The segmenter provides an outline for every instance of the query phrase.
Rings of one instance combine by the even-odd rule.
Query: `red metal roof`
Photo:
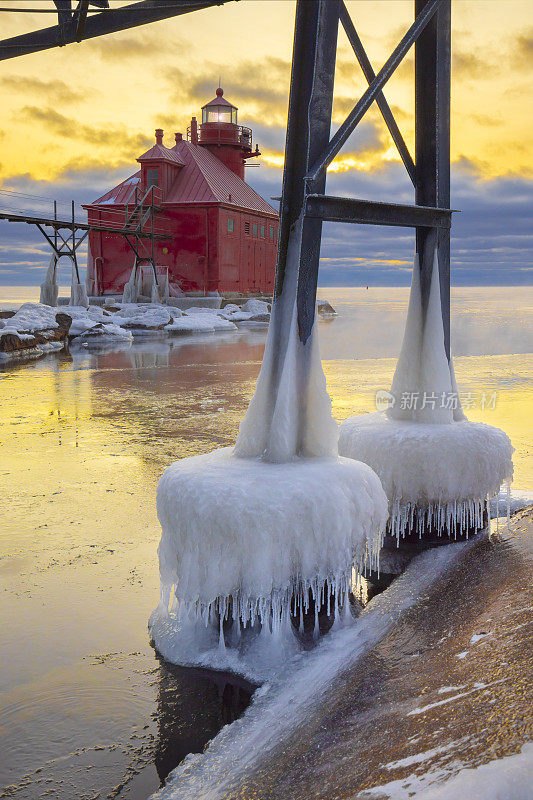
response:
[[[160,160],[169,161],[183,167],[184,163],[177,153],[172,149],[166,148],[163,144],[156,143],[146,152],[135,160],[139,162],[150,160]]]
[[[173,152],[184,166],[179,170],[163,205],[191,203],[220,203],[229,204],[262,214],[277,217],[277,212],[264,199],[206,148],[181,140],[169,152]],[[129,178],[89,205],[94,206],[102,205],[124,204],[139,182],[141,173],[137,172]]]
[[[135,187],[140,184],[141,176],[141,171],[139,171],[128,178],[120,184],[110,190],[97,200],[87,205],[109,205],[114,204],[121,205],[125,205],[128,200],[132,204]]]

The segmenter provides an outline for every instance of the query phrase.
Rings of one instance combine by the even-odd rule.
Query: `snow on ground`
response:
[[[442,781],[446,774],[441,770],[430,771],[421,775],[414,775],[365,790],[357,795],[357,800],[408,800],[412,798],[419,800],[451,800],[455,798],[467,800],[531,800],[533,796],[532,778],[533,774],[533,743],[528,742],[523,745],[519,753],[489,762],[474,768],[461,769],[452,779]],[[429,758],[431,754],[427,753],[420,755]]]
[[[290,620],[290,611],[302,614],[309,606],[309,590],[317,600],[327,585],[326,596],[334,595],[337,601],[331,604],[337,618],[346,613],[352,564],[377,563],[387,512],[387,501],[376,475],[365,465],[346,459],[325,458],[299,459],[283,465],[235,457],[229,447],[207,454],[177,461],[166,470],[159,483],[157,505],[162,534],[159,552],[162,602],[150,620],[151,632],[158,651],[173,663],[200,663],[264,678],[264,671],[299,649]],[[224,617],[231,629],[223,635],[220,628]]]
[[[254,694],[252,702],[242,718],[224,728],[210,743],[203,754],[190,755],[169,776],[166,786],[153,796],[159,800],[217,800],[234,796],[231,792],[237,787],[246,771],[276,747],[282,738],[288,736],[309,718],[324,695],[347,669],[371,649],[390,631],[405,612],[416,603],[422,593],[448,569],[464,550],[473,546],[472,542],[444,546],[427,552],[413,560],[407,569],[386,592],[376,597],[357,619],[323,637],[312,652],[301,653],[288,660],[279,673]]]
[[[3,321],[6,323],[1,330],[5,333],[10,332],[14,333],[23,332],[28,333],[39,331],[54,329],[59,327],[56,319],[56,315],[60,309],[36,303],[27,302],[23,304],[18,310],[13,317]]]

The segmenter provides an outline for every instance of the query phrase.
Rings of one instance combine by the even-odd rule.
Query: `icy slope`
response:
[[[322,639],[313,651],[294,657],[274,680],[257,691],[250,706],[242,718],[221,730],[202,755],[191,755],[167,778],[167,785],[153,796],[159,800],[222,800],[238,796],[245,776],[264,760],[268,760],[273,750],[286,738],[312,720],[314,710],[322,701],[324,696],[347,669],[379,642],[394,626],[405,611],[415,604],[420,594],[448,568],[466,545],[457,544],[431,551],[416,559],[387,592],[377,597],[353,624],[331,633]]]

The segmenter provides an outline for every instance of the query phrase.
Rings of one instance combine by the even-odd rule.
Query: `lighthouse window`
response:
[[[146,171],[146,184],[148,188],[152,186],[158,186],[158,168],[148,168]]]
[[[272,226],[270,226],[269,234],[270,238],[270,240],[273,240],[274,238],[274,227]]]
[[[234,122],[232,109],[224,106],[213,106],[212,108],[203,108],[203,122],[214,123],[230,123]]]
[[[254,223],[253,226],[253,236],[257,237],[258,232],[258,228],[257,224]]]
[[[265,226],[263,225],[261,225],[260,230],[260,236],[263,238],[265,238]]]
[[[228,232],[232,233],[233,231],[234,233],[234,221],[232,218],[228,218]]]

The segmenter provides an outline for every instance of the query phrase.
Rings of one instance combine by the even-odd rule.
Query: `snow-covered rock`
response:
[[[31,332],[55,329],[60,326],[56,320],[57,309],[43,304],[29,302],[23,304],[14,315],[8,320],[4,330],[8,328],[18,331]]]
[[[320,315],[325,316],[336,316],[337,312],[336,311],[327,300],[317,300],[317,310]]]
[[[130,304],[122,303],[114,319],[114,323],[122,327],[138,333],[163,330],[172,320],[171,314],[168,308],[162,305],[153,303],[139,304]]]
[[[217,309],[213,309],[200,307],[192,307],[178,317],[175,316],[172,322],[167,325],[165,329],[172,333],[181,333],[210,332],[228,330],[235,330],[236,326],[230,321],[220,316]]]
[[[25,303],[15,314],[2,320],[3,324],[0,330],[0,351],[3,360],[30,355],[37,357],[46,352],[61,349],[66,338],[72,321],[71,317],[51,307],[36,303]]]
[[[235,323],[244,322],[268,322],[270,318],[270,304],[260,300],[251,298],[240,307],[235,304],[227,304],[219,313],[227,319]]]

